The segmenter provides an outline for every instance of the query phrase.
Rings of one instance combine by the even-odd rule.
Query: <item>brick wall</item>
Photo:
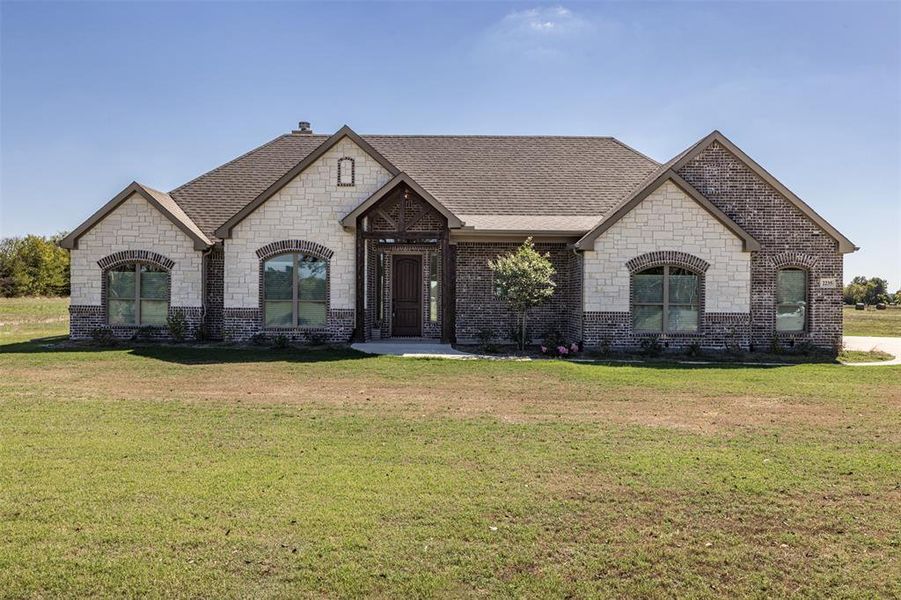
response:
[[[679,174],[732,219],[761,243],[761,251],[752,253],[750,268],[751,277],[749,330],[750,342],[758,349],[768,348],[775,334],[785,346],[807,342],[828,350],[835,350],[841,342],[842,328],[842,296],[843,260],[836,241],[718,143],[714,143],[681,169]],[[798,266],[808,270],[809,303],[807,331],[793,334],[775,332],[775,282],[777,269],[784,266]],[[835,281],[831,287],[821,287],[830,280]]]
[[[211,340],[223,340],[224,263],[225,259],[222,247],[215,247],[206,257],[206,312],[205,321]]]
[[[491,329],[498,341],[511,341],[516,324],[515,317],[505,303],[496,297],[493,274],[488,267],[488,262],[499,255],[515,250],[520,244],[514,243],[458,242],[456,258],[456,335],[459,343],[477,343],[481,329]],[[536,243],[536,249],[543,253],[548,252],[557,272],[554,278],[557,286],[554,296],[542,306],[530,311],[528,321],[529,335],[535,342],[542,340],[549,330],[556,330],[562,333],[575,333],[579,327],[579,258],[563,243],[551,244]]]
[[[354,309],[328,309],[326,325],[322,327],[288,328],[264,328],[262,311],[257,308],[223,308],[223,337],[228,342],[246,342],[252,339],[255,335],[260,334],[270,341],[282,335],[292,342],[307,343],[314,341],[336,343],[346,343],[350,341],[355,326]]]

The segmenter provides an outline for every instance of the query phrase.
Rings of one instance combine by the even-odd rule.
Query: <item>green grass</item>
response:
[[[846,363],[857,362],[875,362],[892,360],[895,357],[891,354],[880,350],[861,351],[855,350],[842,350],[838,357],[839,360]]]
[[[558,361],[525,362],[413,360],[323,351],[166,347],[56,349],[26,338],[59,333],[24,310],[14,340],[0,347],[0,597],[459,597],[624,597],[897,596],[901,591],[899,503],[901,499],[901,367],[852,368],[828,364],[771,367],[577,364]]]
[[[885,310],[878,311],[872,306],[863,311],[859,311],[850,306],[845,306],[843,311],[844,335],[859,336],[901,337],[901,307],[889,307]]]
[[[0,345],[25,340],[33,337],[66,335],[68,326],[68,314],[69,298],[0,298]]]

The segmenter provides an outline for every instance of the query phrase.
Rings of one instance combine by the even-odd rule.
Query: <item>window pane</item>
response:
[[[168,302],[164,300],[141,300],[141,325],[165,325],[167,321],[167,316]]]
[[[108,272],[108,294],[110,299],[119,298],[133,299],[136,293],[135,286],[135,276],[134,265],[124,267],[120,267],[116,270],[112,270]]]
[[[145,266],[141,266],[141,279],[140,294],[141,298],[145,298],[161,300],[168,300],[168,275],[166,272],[154,269]]]
[[[776,329],[779,331],[803,331],[805,320],[805,308],[803,304],[796,304],[792,305],[781,305],[777,306],[776,317]]]
[[[279,326],[288,327],[292,326],[293,312],[292,308],[293,304],[291,301],[266,301],[264,306],[265,318],[265,326]]]
[[[300,273],[299,294],[299,298],[303,300],[316,301],[320,301],[324,302],[326,299],[326,276],[327,264],[325,261],[311,257],[304,257],[300,257],[299,268]]]
[[[429,291],[429,314],[431,322],[438,322],[438,294],[439,290],[438,273],[438,254],[433,252],[430,256],[429,270],[430,274]]]
[[[325,325],[326,321],[326,304],[323,302],[316,302],[300,301],[298,304],[298,311],[299,321],[301,326],[316,326]]]
[[[649,303],[662,302],[663,298],[663,275],[662,271],[658,274],[645,271],[635,275],[634,280],[634,300],[638,303]]]
[[[677,332],[690,332],[697,331],[698,327],[698,311],[696,307],[680,306],[670,306],[668,313],[668,331]]]
[[[135,300],[122,300],[110,299],[108,303],[109,317],[108,315],[109,324],[114,325],[128,324],[127,325],[135,324]]]
[[[669,279],[669,302],[676,304],[690,304],[694,305],[698,303],[698,277],[693,274],[671,274],[676,270],[672,270]]]
[[[663,306],[636,306],[634,312],[634,329],[638,331],[647,331],[658,332],[662,330],[663,310]]]
[[[804,302],[806,299],[806,275],[805,271],[798,269],[784,269],[777,272],[777,283],[776,300],[777,304],[787,304]]]
[[[293,267],[293,255],[283,255],[267,260],[264,264],[264,298],[268,300],[291,300],[293,295],[292,287]]]

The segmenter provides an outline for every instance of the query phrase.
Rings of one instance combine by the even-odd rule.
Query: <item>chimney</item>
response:
[[[291,133],[300,134],[306,134],[308,135],[313,133],[310,122],[304,121],[300,121],[298,124],[298,128]]]

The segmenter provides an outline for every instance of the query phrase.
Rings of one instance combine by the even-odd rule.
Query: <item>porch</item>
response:
[[[446,344],[455,342],[455,247],[449,243],[450,226],[460,227],[460,221],[405,175],[401,173],[344,220],[346,227],[350,218],[356,234],[356,323],[354,342],[386,340],[432,340]]]

